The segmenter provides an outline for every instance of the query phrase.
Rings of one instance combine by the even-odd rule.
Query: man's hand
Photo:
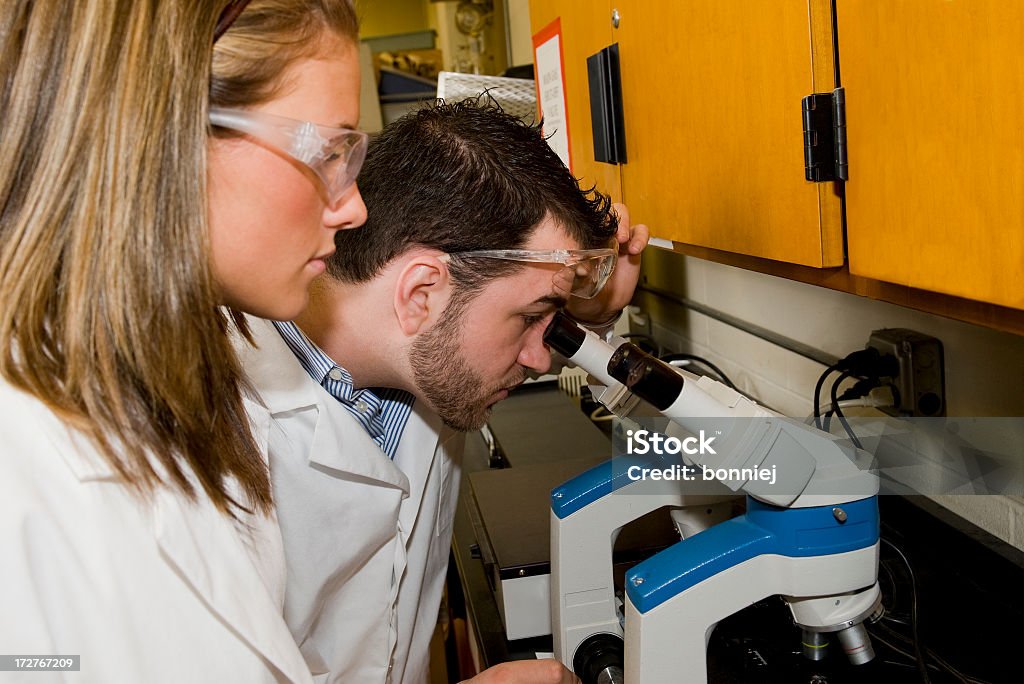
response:
[[[619,220],[616,237],[619,247],[619,256],[615,271],[600,293],[592,299],[581,299],[577,297],[570,297],[566,309],[571,316],[578,321],[591,324],[602,324],[608,322],[622,310],[631,300],[638,280],[641,261],[641,254],[648,242],[649,234],[648,228],[642,224],[631,226],[626,205],[616,204],[612,207]]]
[[[499,664],[484,671],[461,684],[581,684],[578,678],[558,661],[551,659],[542,659],[538,660],[529,660],[513,661]]]

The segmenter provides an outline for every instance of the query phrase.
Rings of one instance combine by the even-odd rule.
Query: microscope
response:
[[[594,398],[623,419],[650,407],[669,420],[662,436],[630,430],[629,439],[644,437],[645,457],[625,454],[585,472],[553,490],[551,524],[551,610],[555,656],[588,684],[704,684],[707,680],[707,644],[719,620],[772,595],[782,595],[802,633],[804,656],[821,660],[833,635],[854,665],[866,663],[875,657],[864,621],[881,614],[881,596],[877,581],[879,552],[878,483],[866,455],[836,437],[763,408],[725,385],[668,365],[622,339],[609,343],[559,313],[545,332],[545,343],[604,385]],[[624,600],[616,597],[612,575],[612,547],[621,528],[642,515],[669,506],[682,540],[632,567],[625,575]],[[643,475],[656,472],[674,481],[652,489]],[[745,495],[746,512],[730,518],[734,498]],[[657,445],[674,447],[654,455]]]

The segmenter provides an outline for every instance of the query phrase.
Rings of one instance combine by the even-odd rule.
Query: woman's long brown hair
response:
[[[267,469],[251,433],[243,401],[244,376],[227,334],[239,314],[223,311],[210,266],[206,189],[207,106],[213,92],[221,103],[242,106],[271,98],[283,69],[325,30],[355,38],[355,18],[349,0],[255,0],[219,42],[212,61],[211,38],[224,1],[136,0],[4,0],[0,7],[0,371],[10,383],[40,399],[69,425],[87,436],[125,484],[143,496],[164,485],[195,496],[199,487],[222,512],[270,510],[272,503]],[[286,5],[291,24],[267,14]],[[211,60],[226,76],[211,74]]]

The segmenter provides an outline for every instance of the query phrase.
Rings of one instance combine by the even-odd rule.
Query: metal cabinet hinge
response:
[[[845,96],[843,88],[837,88],[830,93],[814,93],[802,99],[805,167],[805,176],[808,181],[823,182],[848,179]]]

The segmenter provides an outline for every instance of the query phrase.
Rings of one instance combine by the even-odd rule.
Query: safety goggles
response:
[[[365,158],[368,142],[368,134],[360,131],[319,125],[256,111],[211,107],[209,115],[210,124],[244,133],[293,158],[305,165],[322,181],[330,204],[335,204],[354,183]]]
[[[482,258],[545,264],[559,264],[563,266],[553,275],[552,281],[557,292],[585,299],[593,298],[600,292],[614,271],[619,250],[612,248],[600,248],[577,250],[536,250],[514,249],[482,250],[461,252],[445,255],[449,258]]]

